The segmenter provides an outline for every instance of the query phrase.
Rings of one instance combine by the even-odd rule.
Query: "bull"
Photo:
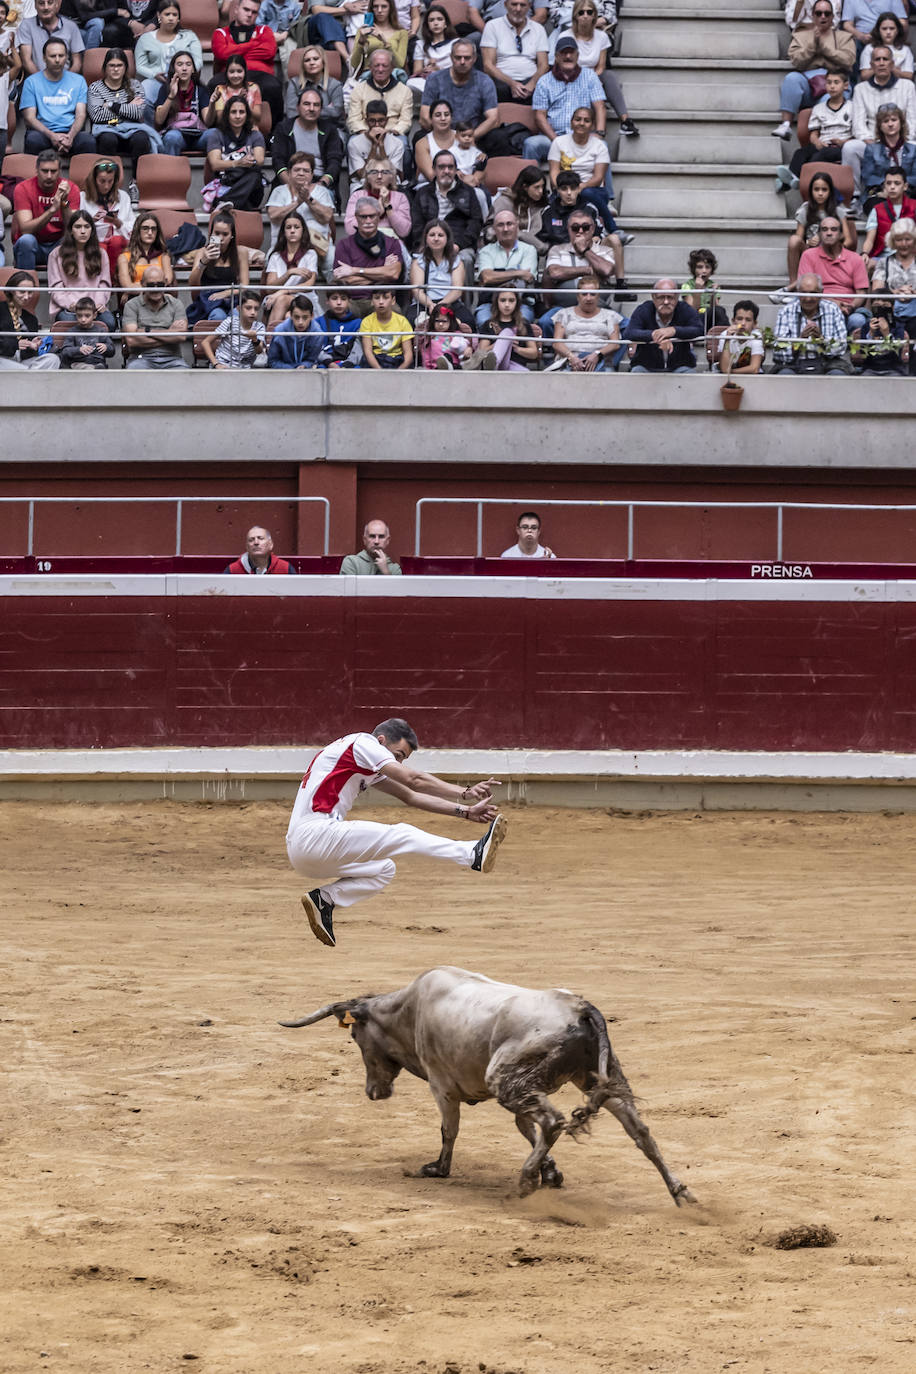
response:
[[[534,990],[500,982],[455,966],[440,966],[422,974],[406,987],[387,994],[358,996],[332,1003],[298,1020],[279,1022],[286,1028],[301,1028],[332,1016],[348,1028],[361,1051],[366,1071],[366,1094],[373,1102],[391,1097],[396,1076],[404,1070],[428,1082],[440,1110],[442,1147],[437,1159],[421,1167],[421,1177],[449,1177],[462,1104],[473,1105],[494,1098],[515,1117],[516,1126],[532,1147],[520,1173],[519,1190],[523,1197],[541,1185],[558,1188],[564,1181],[549,1150],[564,1133],[577,1139],[603,1107],[612,1114],[661,1175],[676,1205],[696,1201],[687,1187],[670,1172],[650,1132],[638,1114],[631,1089],[610,1044],[604,1015],[587,1000],[563,989]],[[576,1109],[568,1122],[548,1096],[570,1081],[586,1095],[585,1105]]]

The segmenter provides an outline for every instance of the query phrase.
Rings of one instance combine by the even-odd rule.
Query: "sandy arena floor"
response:
[[[913,1217],[916,823],[914,816],[610,815],[603,812],[510,811],[512,832],[491,877],[406,861],[389,892],[340,920],[338,950],[319,947],[298,915],[298,882],[285,863],[286,806],[45,806],[0,805],[4,850],[2,1062],[9,1072],[2,1110],[0,1365],[5,1374],[64,1369],[94,1374],[194,1369],[213,1374],[611,1374],[615,1371],[913,1374],[916,1369],[916,1224]],[[568,1187],[520,1201],[512,1192],[526,1147],[509,1116],[493,1103],[465,1110],[451,1180],[416,1179],[412,1172],[439,1152],[438,1115],[426,1085],[402,1075],[390,1102],[368,1103],[358,1049],[333,1020],[292,1032],[275,1023],[360,991],[393,989],[435,963],[457,963],[507,981],[577,989],[618,1019],[611,1038],[665,1157],[702,1203],[677,1210],[654,1170],[604,1112],[589,1140],[556,1147]],[[838,1236],[833,1248],[778,1250],[770,1242],[783,1227],[828,1224]],[[579,1099],[569,1088],[558,1100],[569,1111]]]

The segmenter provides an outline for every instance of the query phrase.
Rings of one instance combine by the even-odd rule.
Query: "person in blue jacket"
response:
[[[362,350],[358,339],[361,317],[353,311],[348,293],[343,289],[334,287],[326,295],[325,313],[317,319],[316,325],[323,338],[323,348],[319,363],[320,367],[337,368],[350,368],[359,366],[362,361]]]
[[[324,341],[313,320],[313,307],[308,297],[300,294],[294,297],[291,303],[289,316],[274,330],[268,353],[268,368],[294,370],[311,369],[316,366]]]

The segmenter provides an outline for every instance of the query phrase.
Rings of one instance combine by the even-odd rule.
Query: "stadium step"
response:
[[[745,0],[739,9],[733,0],[709,0],[700,8],[695,0],[639,0],[639,4],[632,9],[626,5],[620,17],[623,25],[632,17],[648,12],[662,14],[674,21],[681,16],[706,16],[717,25],[725,17],[737,12],[743,14],[750,12],[759,13],[762,18],[783,22],[783,6],[771,0]]]
[[[759,189],[744,189],[741,178],[724,176],[716,179],[669,178],[666,183],[657,178],[637,178],[629,180],[617,193],[616,202],[621,214],[628,218],[671,216],[674,220],[699,218],[718,219],[732,223],[738,235],[741,226],[751,220],[775,220],[781,225],[785,223],[786,214],[783,200],[769,185]]]
[[[744,168],[754,171],[762,170],[772,177],[778,151],[775,140],[767,134],[718,137],[718,125],[707,128],[704,135],[683,132],[683,125],[675,125],[681,132],[665,134],[655,132],[655,126],[647,123],[640,139],[620,139],[615,163],[626,169],[627,177],[644,164],[649,165],[660,175],[669,175],[676,172],[699,173],[714,165],[721,167]]]
[[[779,42],[776,34],[762,30],[761,25],[750,23],[741,28],[733,21],[729,21],[727,27],[718,28],[712,48],[708,20],[688,20],[672,25],[668,19],[660,17],[655,21],[628,22],[623,30],[615,66],[622,60],[632,58],[693,58],[701,61],[713,55],[725,59],[763,59],[780,60]]]

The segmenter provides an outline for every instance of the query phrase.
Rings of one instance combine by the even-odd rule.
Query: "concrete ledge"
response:
[[[423,750],[422,765],[441,776],[461,781],[493,775],[507,784],[500,795],[513,804],[651,810],[916,811],[916,755],[870,754],[776,754],[706,751],[525,751]],[[303,772],[318,745],[275,749],[153,749],[86,751],[0,751],[0,800],[112,802],[146,800],[237,802],[292,800]],[[381,794],[371,795],[370,805],[388,804]]]

